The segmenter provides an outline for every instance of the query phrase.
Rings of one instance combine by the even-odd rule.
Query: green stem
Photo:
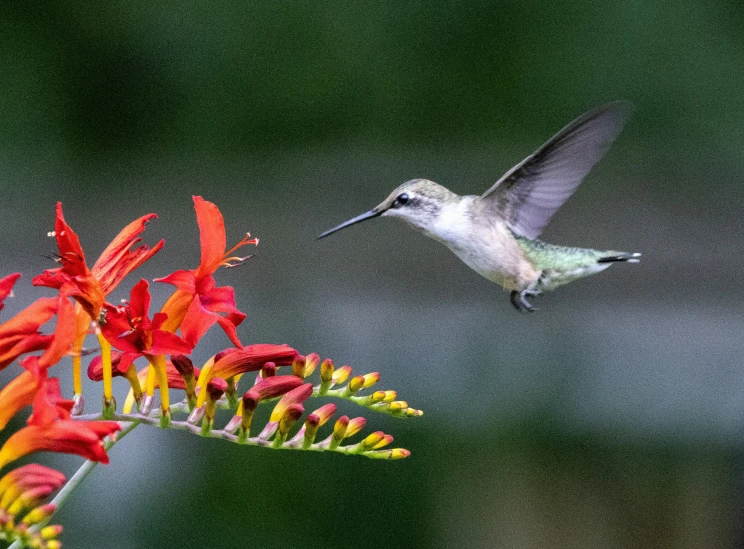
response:
[[[38,531],[49,523],[54,516],[60,509],[78,485],[83,482],[98,464],[96,461],[86,460],[74,474],[66,483],[51,502],[56,506],[53,512],[44,521],[33,526],[29,530],[34,531]],[[107,452],[119,441],[136,427],[140,424],[135,421],[128,424],[118,435],[116,439],[107,441],[104,446]],[[12,545],[7,549],[18,547],[21,545],[15,546],[18,541]]]

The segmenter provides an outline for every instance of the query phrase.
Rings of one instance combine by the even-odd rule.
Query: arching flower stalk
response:
[[[174,292],[151,318],[149,283],[142,279],[131,288],[128,301],[111,305],[106,298],[128,273],[154,255],[164,244],[134,247],[152,213],[132,222],[115,238],[90,270],[77,235],[65,221],[58,203],[54,235],[58,244],[60,266],[33,278],[34,285],[57,289],[55,297],[42,297],[0,325],[0,369],[18,367],[18,375],[0,389],[0,430],[14,424],[10,421],[30,407],[26,425],[8,435],[0,449],[0,470],[31,453],[45,451],[79,455],[87,460],[65,485],[63,474],[32,464],[10,470],[0,481],[0,539],[9,542],[12,549],[23,547],[57,549],[60,526],[46,526],[73,490],[98,463],[109,463],[108,450],[125,434],[141,424],[183,430],[203,437],[218,438],[242,445],[272,449],[340,453],[378,459],[401,459],[411,455],[405,448],[390,448],[394,436],[378,431],[362,436],[367,419],[342,415],[333,421],[338,409],[333,400],[346,401],[367,410],[402,418],[422,415],[390,390],[374,390],[381,377],[377,371],[354,376],[350,366],[336,367],[331,359],[322,360],[318,353],[301,354],[287,344],[257,343],[243,346],[236,331],[246,316],[236,307],[233,287],[217,285],[213,275],[220,266],[232,267],[243,263],[249,256],[237,257],[236,249],[259,242],[248,235],[227,251],[224,220],[217,206],[199,197],[193,197],[200,234],[201,260],[197,269],[177,271],[160,280],[177,286]],[[90,380],[104,383],[102,411],[82,415],[83,396],[80,375],[85,335],[96,334],[101,353],[91,359],[87,370]],[[212,325],[219,324],[232,346],[215,353],[200,367],[193,366],[192,352]],[[73,364],[73,400],[62,397],[59,380],[48,372],[69,355]],[[125,379],[131,389],[121,412],[117,412],[112,387],[117,376]],[[15,273],[0,279],[0,311],[20,275]],[[271,409],[266,424],[257,426],[256,412],[261,405]],[[43,503],[58,488],[62,488],[51,503]],[[44,327],[56,316],[53,333]],[[172,394],[181,391],[182,397],[171,403]],[[310,406],[315,397],[327,401]]]

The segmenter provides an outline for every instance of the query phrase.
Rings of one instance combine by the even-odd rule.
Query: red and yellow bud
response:
[[[305,379],[306,357],[302,355],[297,355],[294,360],[292,364],[292,374],[296,376],[301,379]]]
[[[338,447],[345,437],[349,424],[349,420],[348,416],[344,415],[339,418],[335,423],[333,431],[329,445],[329,449],[333,450]]]
[[[53,515],[56,510],[56,504],[48,503],[37,507],[33,509],[23,517],[21,522],[30,526],[47,520]],[[52,525],[41,530],[40,534],[43,539],[51,539],[59,535],[62,531],[62,525]]]
[[[356,376],[351,379],[348,384],[346,391],[348,393],[354,393],[358,391],[364,387],[365,380],[364,376]]]
[[[279,422],[277,434],[274,445],[276,446],[280,446],[286,438],[291,427],[300,419],[304,412],[304,407],[300,404],[292,404],[287,408]]]
[[[320,375],[321,381],[330,383],[333,379],[334,369],[334,363],[332,359],[326,357],[321,364],[320,369]]]
[[[363,383],[363,388],[368,388],[372,386],[378,382],[380,378],[380,372],[373,372],[363,375],[364,382]]]
[[[366,419],[360,416],[353,419],[349,421],[348,427],[344,438],[348,438],[353,436],[362,430],[366,424]]]
[[[270,416],[270,422],[279,422],[289,407],[295,404],[300,404],[309,398],[312,393],[313,385],[309,383],[306,383],[284,394],[275,407]]]
[[[310,353],[305,357],[306,361],[304,372],[304,378],[309,377],[316,369],[320,360],[320,356],[316,353]]]
[[[49,540],[54,539],[62,533],[63,529],[62,525],[51,525],[45,527],[40,531],[40,535],[42,539]],[[52,549],[48,544],[46,549]],[[50,506],[54,508],[55,506],[50,504]]]
[[[297,351],[285,345],[263,344],[255,344],[231,351],[225,354],[217,355],[211,367],[205,365],[201,372],[197,385],[204,388],[211,377],[219,377],[225,379],[251,371],[257,371],[265,367],[267,362],[273,362],[278,365],[291,365],[297,355]],[[201,406],[204,402],[206,395],[202,389],[197,400],[197,406]]]
[[[226,380],[219,378],[214,378],[209,381],[206,390],[207,396],[207,400],[205,408],[204,418],[202,424],[202,434],[207,434],[211,431],[213,426],[216,408],[217,403],[226,391],[228,386]]]
[[[340,385],[344,383],[348,379],[352,372],[351,366],[345,365],[338,369],[333,372],[332,377],[332,382],[333,386]]]

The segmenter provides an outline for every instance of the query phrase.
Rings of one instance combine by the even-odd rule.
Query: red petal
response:
[[[150,304],[149,284],[147,280],[141,279],[132,289],[130,293],[129,312],[131,318],[147,318]]]
[[[83,275],[90,274],[85,262],[84,253],[77,235],[65,221],[62,209],[62,203],[58,202],[56,207],[55,235],[59,251],[63,270],[72,276]]]
[[[199,340],[218,319],[219,317],[216,313],[212,313],[202,306],[199,296],[197,294],[194,298],[185,315],[181,324],[181,330],[184,339],[194,347]]]
[[[242,317],[239,315],[229,315],[224,317],[216,315],[218,324],[220,325],[230,340],[236,347],[241,348],[243,346],[238,337],[236,328],[244,319],[246,315],[241,313]]]
[[[0,341],[5,337],[15,334],[30,334],[36,332],[41,325],[45,323],[56,313],[57,309],[58,303],[56,298],[40,298],[6,322],[0,325]]]
[[[39,363],[40,367],[45,368],[55,364],[64,356],[69,352],[76,334],[76,317],[73,305],[65,295],[60,294],[57,315],[57,322],[53,338],[51,344],[39,359]]]
[[[4,307],[3,303],[4,299],[8,297],[12,290],[13,286],[17,280],[21,277],[21,273],[13,273],[1,279],[0,280],[0,311]]]
[[[194,271],[186,270],[178,270],[165,277],[155,279],[156,282],[171,284],[182,290],[191,294],[195,293],[196,284]]]
[[[223,217],[216,205],[203,199],[199,196],[193,196],[195,210],[200,233],[201,255],[201,261],[196,273],[197,278],[207,275],[211,275],[221,263],[226,250],[226,237]]]
[[[224,286],[211,289],[209,292],[200,294],[200,296],[204,307],[213,312],[221,312],[242,314],[237,308],[235,302],[235,294],[234,289],[230,286]]]
[[[152,345],[147,354],[156,355],[187,354],[191,353],[193,346],[180,337],[172,333],[161,330],[154,330],[152,334]]]
[[[92,273],[99,281],[103,291],[106,295],[117,286],[120,281],[129,273],[145,262],[162,248],[164,241],[160,241],[152,248],[146,245],[141,246],[132,251],[132,247],[142,239],[136,237],[143,232],[147,222],[154,218],[158,218],[156,214],[148,214],[133,221],[122,230],[102,253],[92,269]]]

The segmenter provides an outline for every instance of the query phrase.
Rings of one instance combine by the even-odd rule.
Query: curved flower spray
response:
[[[24,456],[41,451],[76,454],[87,460],[67,483],[62,473],[32,463],[9,471],[0,479],[0,538],[15,548],[57,549],[62,526],[48,524],[58,509],[97,463],[109,463],[108,450],[127,433],[141,424],[183,430],[244,445],[277,449],[356,454],[377,459],[401,459],[411,454],[403,448],[388,448],[394,437],[379,430],[354,443],[348,441],[366,426],[366,418],[342,416],[332,423],[337,406],[330,401],[305,414],[311,398],[344,399],[365,409],[403,418],[422,415],[390,390],[367,391],[381,379],[377,372],[353,376],[351,366],[336,368],[333,361],[312,353],[304,355],[288,345],[257,343],[243,346],[236,330],[247,316],[237,308],[232,286],[217,286],[214,276],[219,267],[236,267],[252,256],[237,256],[238,249],[259,244],[248,234],[227,250],[224,220],[216,205],[195,195],[194,204],[200,235],[201,257],[197,269],[177,271],[157,280],[176,287],[159,312],[152,314],[148,281],[143,279],[132,286],[128,300],[116,305],[107,302],[107,296],[126,276],[161,250],[164,240],[151,247],[139,243],[146,224],[155,214],[144,215],[123,228],[89,270],[78,236],[64,219],[61,203],[57,205],[54,235],[59,248],[59,266],[33,278],[33,284],[58,290],[55,297],[42,297],[0,325],[0,369],[18,364],[19,374],[0,390],[0,430],[4,429],[12,418],[30,406],[27,424],[8,437],[0,449],[0,469]],[[102,411],[84,415],[81,373],[85,338],[95,334],[101,351],[89,361],[88,378],[103,382]],[[212,325],[219,324],[232,346],[215,353],[199,369],[189,356]],[[63,398],[58,379],[49,375],[49,370],[70,356],[73,364],[73,400]],[[114,377],[123,377],[130,385],[130,394],[119,413],[112,391]],[[0,279],[0,312],[20,275],[14,272]],[[264,427],[253,425],[258,406],[274,406]],[[223,428],[214,427],[217,409],[232,410],[232,418]],[[183,391],[183,398],[171,405],[171,391]],[[56,316],[54,331],[43,328]],[[48,504],[44,502],[57,489],[59,493]],[[159,406],[153,406],[158,389]],[[310,380],[317,370],[317,383]]]

